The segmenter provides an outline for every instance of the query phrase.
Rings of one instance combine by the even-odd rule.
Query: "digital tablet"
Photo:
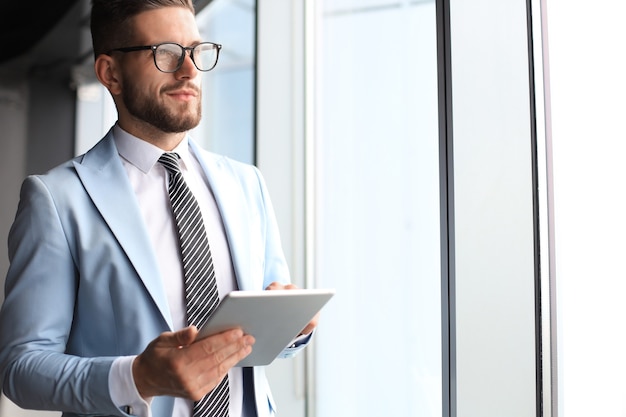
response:
[[[291,290],[233,291],[226,295],[208,321],[200,330],[198,337],[202,338],[234,328],[240,328],[247,334],[254,336],[256,340],[251,353],[236,365],[240,367],[268,365],[279,355],[322,308],[335,293],[334,289],[295,289]]]

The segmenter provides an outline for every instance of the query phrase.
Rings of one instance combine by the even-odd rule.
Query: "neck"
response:
[[[185,137],[187,132],[170,133],[161,131],[153,126],[146,124],[135,124],[127,125],[121,121],[117,121],[122,129],[136,137],[154,145],[165,151],[170,151],[177,147]]]

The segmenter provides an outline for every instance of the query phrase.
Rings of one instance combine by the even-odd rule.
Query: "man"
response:
[[[200,243],[186,244],[173,190],[182,172],[184,190],[189,188],[205,229],[209,247],[202,259],[213,282],[199,284],[222,296],[231,290],[290,289],[289,275],[280,242],[275,218],[262,177],[255,168],[201,150],[186,133],[200,122],[200,77],[217,63],[220,46],[202,41],[196,24],[191,0],[92,0],[92,31],[97,79],[110,91],[118,111],[118,122],[92,150],[42,175],[25,179],[17,214],[9,238],[10,266],[6,282],[6,297],[0,313],[0,375],[6,395],[23,408],[61,410],[68,416],[87,415],[194,416],[267,417],[275,413],[263,368],[232,367],[253,350],[254,339],[236,329],[196,341],[199,323],[191,320],[190,304],[194,303],[208,315],[207,296],[200,296],[197,289],[186,289],[190,270],[185,250],[196,250]],[[317,322],[315,318],[281,356],[288,357],[305,347]]]

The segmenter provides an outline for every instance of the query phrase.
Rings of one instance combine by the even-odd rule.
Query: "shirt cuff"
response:
[[[294,357],[309,344],[310,341],[315,330],[311,334],[305,335],[301,335],[292,340],[290,344],[279,354],[278,358],[292,358]]]
[[[132,373],[132,365],[136,356],[125,356],[117,358],[113,363],[109,375],[109,389],[113,403],[122,411],[128,415],[140,417],[152,417],[150,405],[152,398],[144,399],[139,393],[136,387]]]
[[[308,343],[311,338],[312,334],[311,332],[310,334],[304,335],[300,335],[293,339],[291,344],[288,346],[291,348],[295,348],[300,346],[300,345]]]

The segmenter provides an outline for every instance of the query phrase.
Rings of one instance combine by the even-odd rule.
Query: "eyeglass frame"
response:
[[[187,51],[189,51],[189,55],[196,69],[202,72],[208,72],[215,68],[219,59],[219,53],[223,45],[212,42],[202,42],[192,46],[183,46],[175,42],[164,42],[154,45],[147,45],[116,48],[110,50],[105,54],[109,55],[113,52],[120,52],[125,53],[146,50],[151,50],[153,55],[153,59],[156,69],[164,73],[175,73],[182,67]],[[183,52],[179,59],[179,63],[175,69],[171,71],[165,71],[160,68],[157,63],[156,51],[158,47],[167,44],[176,45],[181,48]],[[211,68],[204,70],[200,69],[195,61],[193,54],[194,49],[200,45],[204,45],[205,44],[214,45],[217,51],[215,61]]]

